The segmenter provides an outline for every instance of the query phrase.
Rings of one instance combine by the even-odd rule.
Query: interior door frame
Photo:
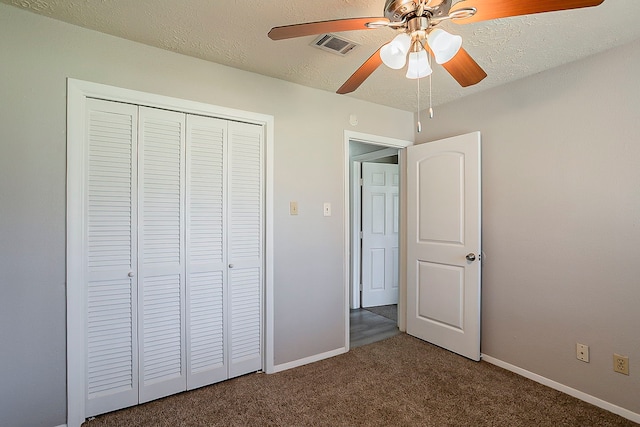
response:
[[[67,204],[66,236],[67,240],[66,256],[67,362],[67,426],[80,426],[85,419],[85,341],[84,334],[85,314],[83,308],[85,293],[83,287],[84,279],[83,268],[83,236],[81,231],[84,226],[82,203],[84,195],[84,141],[85,103],[88,98],[95,98],[118,102],[128,103],[163,109],[175,110],[190,114],[202,115],[260,125],[264,130],[264,222],[264,262],[263,366],[266,373],[274,373],[274,303],[273,248],[274,136],[274,116],[233,109],[198,102],[68,78],[67,83]]]
[[[350,205],[352,194],[350,168],[351,163],[350,152],[350,142],[357,142],[384,147],[398,149],[398,163],[400,174],[399,252],[399,270],[400,274],[399,283],[398,326],[400,331],[406,330],[406,279],[406,251],[405,247],[406,221],[406,193],[405,189],[406,183],[406,153],[404,148],[414,145],[414,141],[409,141],[345,130],[343,146],[344,152],[344,204],[345,208],[344,221],[344,251],[345,255],[344,266],[344,288],[345,336],[345,349],[349,352],[350,340],[350,322],[349,317],[350,307],[351,281],[353,277],[352,247],[353,227]],[[356,255],[360,256],[358,250]]]
[[[361,274],[360,269],[355,267],[361,265],[362,261],[361,247],[358,242],[361,238],[359,234],[362,229],[362,222],[361,218],[362,208],[362,186],[359,181],[362,177],[362,164],[368,162],[382,158],[392,156],[399,155],[399,149],[389,148],[383,149],[360,155],[351,157],[352,164],[351,189],[351,205],[353,209],[351,213],[351,265],[350,298],[350,309],[356,309],[361,308],[360,293],[362,290],[353,285],[360,283]],[[397,164],[399,165],[399,158]]]

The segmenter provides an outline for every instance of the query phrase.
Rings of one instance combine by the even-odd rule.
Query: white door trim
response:
[[[351,264],[349,300],[350,309],[357,309],[361,307],[359,295],[359,291],[353,284],[360,283],[360,270],[352,266],[359,264],[361,255],[359,241],[360,237],[359,232],[361,229],[361,212],[362,200],[359,196],[361,186],[359,181],[361,177],[362,163],[386,157],[394,156],[399,154],[399,148],[388,148],[356,156],[351,157],[352,166],[350,180],[351,184],[350,188],[351,194],[350,196],[352,209],[350,213],[351,241],[350,266]]]
[[[350,204],[351,193],[350,188],[350,148],[348,144],[352,141],[398,149],[398,162],[401,173],[400,188],[400,215],[399,268],[401,273],[399,285],[398,326],[401,331],[405,330],[405,303],[403,299],[406,294],[406,274],[401,272],[407,269],[404,267],[406,254],[404,245],[405,223],[403,219],[406,214],[404,206],[406,205],[406,193],[404,189],[406,180],[406,173],[404,165],[404,155],[402,149],[414,144],[415,142],[345,130],[343,143],[344,155],[344,212],[344,251],[345,255],[344,264],[344,295],[345,331],[345,350],[349,350],[349,338],[350,280],[352,276],[351,267],[351,240],[352,234]]]
[[[348,217],[349,219],[351,239],[350,245],[351,251],[349,255],[350,275],[349,292],[350,296],[349,301],[349,309],[357,309],[361,308],[360,293],[361,273],[359,268],[354,268],[355,265],[359,265],[361,256],[360,238],[362,203],[361,197],[359,197],[361,187],[360,183],[362,167],[362,162],[358,161],[352,159],[352,171],[350,191],[351,191],[350,197],[352,210],[349,211]]]
[[[67,240],[66,258],[67,270],[67,423],[69,427],[80,426],[84,420],[85,408],[84,388],[85,382],[84,361],[85,347],[84,326],[86,318],[82,308],[84,299],[83,255],[84,251],[81,231],[84,219],[82,212],[84,164],[84,155],[83,130],[79,123],[85,123],[85,102],[87,98],[95,98],[173,110],[256,124],[264,126],[265,158],[265,215],[264,272],[265,276],[264,337],[264,366],[267,373],[274,373],[273,300],[273,212],[274,116],[238,110],[192,101],[126,89],[68,78],[67,83]]]
[[[387,148],[368,153],[366,153],[353,157],[352,160],[360,163],[364,162],[368,162],[383,158],[397,155],[398,148]]]

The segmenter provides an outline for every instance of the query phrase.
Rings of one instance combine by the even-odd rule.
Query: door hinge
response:
[[[359,181],[359,185],[362,186],[363,186],[363,178],[360,178]]]
[[[362,293],[363,289],[363,285],[361,282],[359,285],[359,291],[361,291]]]
[[[359,234],[359,238],[362,239],[363,237],[363,231],[360,231]]]

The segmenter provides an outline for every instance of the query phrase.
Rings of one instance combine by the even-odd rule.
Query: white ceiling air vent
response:
[[[347,54],[358,45],[358,44],[340,37],[336,36],[332,34],[323,34],[314,40],[311,45],[323,50],[337,54],[343,56]]]

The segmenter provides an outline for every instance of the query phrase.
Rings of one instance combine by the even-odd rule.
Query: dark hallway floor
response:
[[[399,332],[396,321],[387,318],[365,309],[354,309],[350,311],[350,349],[382,340],[398,334]]]

